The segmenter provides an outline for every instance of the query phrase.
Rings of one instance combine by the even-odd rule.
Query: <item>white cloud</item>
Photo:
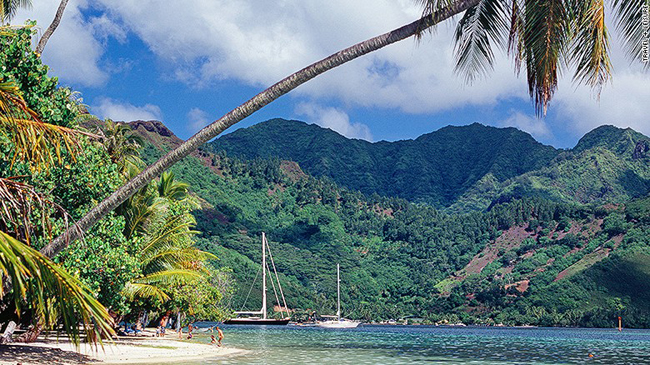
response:
[[[150,104],[146,104],[143,106],[135,106],[127,102],[124,102],[107,98],[100,98],[98,104],[91,107],[91,113],[92,113],[103,119],[109,118],[115,121],[123,121],[127,122],[137,120],[162,120],[162,114],[161,110],[158,106]]]
[[[552,132],[547,124],[545,119],[527,115],[515,110],[511,110],[510,115],[507,119],[500,122],[498,126],[509,127],[513,127],[529,133],[538,140],[541,139],[547,139],[552,136]]]
[[[642,73],[635,73],[631,72],[616,74],[612,84],[604,88],[598,101],[588,87],[580,87],[575,91],[567,87],[557,98],[557,112],[559,116],[565,118],[569,127],[581,135],[600,125],[609,124],[624,128],[629,127],[650,136],[650,86],[650,75]]]
[[[173,67],[169,75],[195,86],[206,86],[223,79],[233,79],[257,86],[267,86],[311,63],[352,44],[383,33],[414,20],[420,15],[420,7],[414,1],[374,0],[307,2],[300,0],[285,0],[278,2],[259,0],[240,2],[221,0],[195,0],[190,7],[185,2],[171,1],[162,6],[155,0],[98,0],[105,6],[113,20],[121,23],[139,36],[153,52]],[[420,43],[410,39],[354,61],[323,75],[299,88],[296,93],[314,98],[336,98],[352,105],[387,108],[397,108],[410,113],[424,113],[450,109],[469,104],[492,104],[501,98],[526,97],[523,82],[514,77],[510,63],[504,57],[491,77],[467,88],[453,72],[452,41],[453,28],[443,23],[433,36],[426,35]]]
[[[189,121],[188,129],[190,133],[194,133],[198,131],[207,125],[211,123],[208,113],[198,108],[193,108],[187,113],[187,117]]]
[[[311,103],[299,103],[295,109],[295,114],[302,116],[307,117],[310,122],[314,123],[337,132],[349,138],[363,139],[369,141],[373,140],[372,135],[368,126],[361,123],[351,123],[347,114],[343,111],[339,109],[328,107],[324,107]]]
[[[129,32],[135,33],[168,68],[168,77],[179,79],[193,86],[208,87],[226,78],[259,87],[270,85],[285,76],[313,62],[352,44],[388,31],[416,19],[421,12],[417,2],[410,0],[336,0],[324,1],[284,0],[272,2],[265,0],[236,1],[218,0],[168,1],[162,7],[159,0],[71,0],[60,27],[54,35],[43,57],[63,80],[83,85],[100,86],[115,72],[129,66],[129,62],[108,67],[103,61],[105,41],[110,36],[123,43]],[[293,92],[322,104],[328,100],[342,101],[351,107],[390,108],[409,113],[432,113],[475,105],[496,105],[500,100],[528,99],[525,75],[519,79],[514,76],[512,64],[504,55],[497,54],[495,70],[486,78],[468,87],[453,71],[453,25],[457,19],[439,25],[436,34],[426,35],[419,43],[409,39],[372,53],[324,74]],[[549,112],[570,123],[575,133],[583,133],[602,123],[632,126],[648,134],[650,76],[645,72],[630,68],[616,45],[621,42],[612,34],[612,57],[615,70],[613,86],[605,86],[599,103],[592,100],[585,88],[573,89],[568,71],[564,75]],[[34,11],[25,14],[40,21],[42,27],[48,26],[60,0],[42,0],[34,3]],[[93,15],[85,19],[80,12],[93,5]],[[511,123],[523,124],[525,120],[515,115]],[[527,128],[542,128],[528,122]]]
[[[106,24],[87,22],[80,11],[88,5],[85,0],[70,0],[59,26],[48,42],[42,56],[44,61],[56,75],[66,82],[84,86],[101,86],[108,80],[109,74],[99,66],[99,62],[105,50],[103,45],[95,38],[94,25],[99,25],[106,30]],[[20,10],[12,23],[21,24],[27,19],[37,19],[40,30],[39,35],[47,28],[54,17],[60,0],[43,0],[34,2],[33,10]]]

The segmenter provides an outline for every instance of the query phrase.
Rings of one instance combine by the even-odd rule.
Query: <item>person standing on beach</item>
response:
[[[218,333],[218,347],[221,347],[222,345],[222,341],[224,337],[223,331],[217,326],[216,329]],[[213,338],[215,337],[213,336],[212,336]]]
[[[159,324],[161,328],[161,334],[163,338],[165,334],[165,330],[167,326],[167,324],[169,320],[169,316],[170,315],[166,314],[162,316],[162,317]]]

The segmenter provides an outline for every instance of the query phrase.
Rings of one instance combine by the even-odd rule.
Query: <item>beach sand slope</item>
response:
[[[212,345],[186,341],[180,341],[168,338],[121,338],[111,343],[105,343],[103,350],[101,346],[96,348],[86,344],[81,344],[78,353],[73,344],[65,339],[40,340],[33,343],[15,343],[7,345],[0,345],[0,364],[23,364],[90,364],[94,363],[111,364],[121,364],[184,363],[212,359],[217,360],[244,354],[245,350],[226,347],[219,348]]]

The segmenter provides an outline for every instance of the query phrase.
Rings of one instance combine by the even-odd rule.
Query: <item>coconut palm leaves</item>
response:
[[[17,160],[28,162],[32,171],[46,171],[54,165],[63,161],[62,154],[63,149],[67,150],[73,158],[79,150],[79,142],[78,138],[81,134],[90,136],[94,135],[47,123],[42,122],[35,113],[27,106],[18,89],[12,82],[0,82],[0,124],[2,128],[0,132],[4,137],[9,139],[15,146],[15,153],[12,164]]]
[[[133,134],[130,127],[126,124],[117,122],[107,119],[104,123],[104,127],[99,129],[102,140],[102,144],[113,162],[117,164],[120,168],[120,172],[127,178],[134,176],[141,170],[144,164],[139,157],[139,149],[143,144],[142,139],[138,136]]]
[[[41,231],[48,237],[52,237],[52,229],[50,219],[52,211],[56,212],[59,216],[63,217],[65,225],[67,226],[69,217],[66,211],[57,204],[51,201],[33,187],[29,185],[16,180],[15,178],[0,178],[0,231],[11,233],[29,244],[33,234],[34,226],[30,220],[38,213],[41,224]]]
[[[508,32],[508,25],[505,21],[505,15],[507,11],[502,0],[495,0],[491,1],[482,1],[475,7],[468,9],[460,20],[455,32],[456,62],[456,71],[465,75],[467,82],[472,82],[480,74],[485,74],[491,70],[494,61],[493,42],[502,47],[505,43],[502,36]]]
[[[650,13],[650,0],[612,0],[611,4],[613,8],[616,28],[620,33],[621,37],[630,59],[634,61],[643,61],[645,56],[644,64],[646,69],[650,66],[650,62],[647,61],[648,53],[648,42],[650,42],[650,30],[648,30],[648,17]],[[644,44],[646,45],[645,54],[644,53]]]
[[[17,314],[25,306],[35,311],[37,316],[46,321],[46,325],[51,327],[58,323],[48,314],[52,307],[56,308],[63,323],[63,330],[70,335],[75,344],[79,344],[79,319],[83,323],[83,327],[88,339],[101,342],[101,336],[114,334],[111,326],[112,320],[107,311],[83,286],[79,281],[37,251],[11,237],[4,232],[0,232],[0,277],[9,277],[12,285],[13,299]],[[0,284],[0,299],[8,294]]]
[[[125,287],[124,294],[131,299],[136,297],[147,298],[155,298],[163,302],[169,300],[169,296],[166,292],[171,286],[181,283],[187,283],[200,278],[206,273],[203,264],[206,260],[217,258],[213,255],[194,248],[192,238],[197,232],[192,230],[195,224],[194,217],[188,213],[168,216],[161,225],[145,238],[139,255],[143,266],[143,276],[131,282]]]
[[[557,87],[558,77],[563,67],[575,66],[574,80],[589,85],[599,93],[602,86],[611,78],[611,66],[609,56],[609,37],[605,22],[605,0],[481,0],[478,4],[465,12],[456,29],[456,70],[470,81],[492,69],[494,58],[493,49],[494,45],[508,50],[509,54],[514,58],[517,72],[521,69],[521,62],[525,68],[531,98],[539,115],[544,115]],[[632,59],[642,60],[643,30],[643,10],[650,2],[646,0],[612,0],[611,4],[616,18],[617,29],[621,32],[625,44]],[[433,6],[441,0],[427,0]]]
[[[189,184],[182,182],[176,181],[175,176],[173,172],[164,172],[161,176],[158,183],[157,187],[158,193],[160,197],[164,197],[168,199],[180,201],[188,197]]]
[[[21,7],[23,8],[27,8],[31,7],[31,0],[0,0],[0,21],[4,22],[9,20],[15,16],[17,9]]]
[[[213,255],[195,248],[193,238],[197,232],[192,229],[196,223],[195,218],[188,212],[198,206],[194,200],[188,193],[188,184],[176,181],[173,172],[165,172],[158,181],[143,189],[129,199],[120,208],[126,219],[126,236],[138,233],[143,236],[139,257],[142,263],[143,276],[127,284],[123,292],[129,298],[149,298],[164,302],[170,299],[167,292],[175,285],[188,283],[201,278],[205,273],[204,264],[205,260],[217,258]]]
[[[605,9],[604,0],[589,0],[580,2],[583,3],[576,10],[582,13],[578,17],[582,22],[575,24],[576,28],[574,41],[575,45],[572,49],[572,57],[576,65],[576,72],[574,78],[593,87],[600,88],[607,82],[611,71],[611,66],[608,54],[609,48],[609,39],[607,30],[605,26]]]

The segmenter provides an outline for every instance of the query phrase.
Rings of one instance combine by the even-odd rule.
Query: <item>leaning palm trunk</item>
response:
[[[438,23],[477,5],[480,0],[459,0],[443,8],[418,20],[392,31],[365,41],[340,51],[293,74],[273,85],[238,107],[204,128],[179,146],[168,153],[128,182],[90,211],[75,225],[79,230],[69,229],[46,246],[40,251],[51,258],[61,251],[71,242],[78,238],[80,233],[89,229],[99,220],[171,166],[194,151],[203,144],[212,139],[231,126],[244,119],[261,108],[306,82],[325,72],[364,55],[410,37],[416,35]]]
[[[54,18],[52,22],[49,27],[48,27],[39,41],[35,50],[36,53],[41,54],[43,51],[49,39],[54,32],[57,28],[60,23],[63,14],[69,0],[61,0],[58,8]]]

